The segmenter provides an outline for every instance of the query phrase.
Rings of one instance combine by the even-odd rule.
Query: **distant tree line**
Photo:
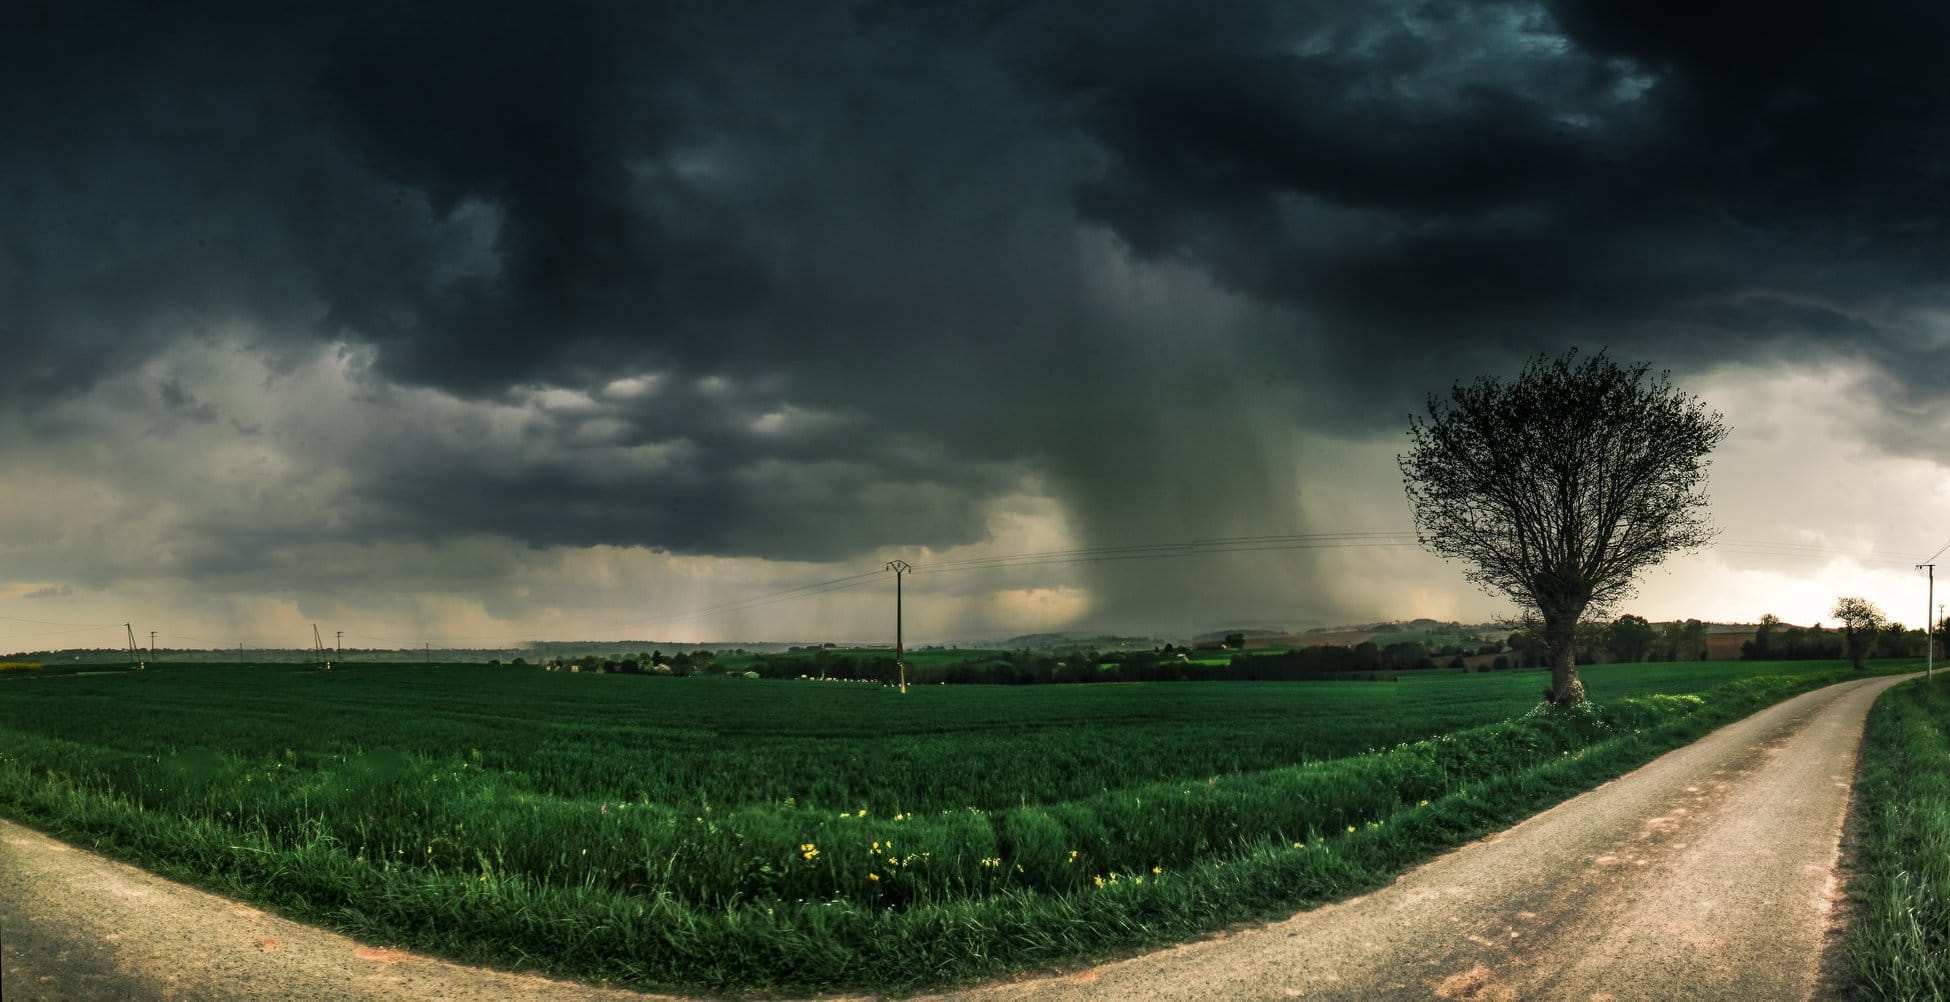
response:
[[[1353,647],[1318,647],[1266,654],[1234,654],[1222,665],[1190,660],[1191,650],[1168,646],[1146,651],[994,652],[965,660],[908,666],[907,676],[911,684],[1004,685],[1065,684],[1105,682],[1274,681],[1353,677],[1381,677],[1395,670],[1434,667],[1419,642],[1382,646],[1364,642]],[[751,667],[762,677],[893,682],[898,672],[892,654],[858,655],[824,651],[811,655],[763,655]]]
[[[1276,652],[1213,651],[1167,644],[1148,650],[1103,650],[972,652],[967,659],[908,664],[907,677],[911,684],[1001,685],[1069,684],[1102,682],[1289,681],[1346,678],[1393,678],[1397,672],[1471,667],[1481,671],[1548,667],[1551,653],[1536,629],[1519,626],[1501,643],[1446,643],[1433,649],[1419,641],[1310,647]],[[750,663],[728,669],[710,649],[666,655],[661,651],[551,659],[549,667],[595,672],[675,676],[745,674],[774,679],[801,678],[894,684],[900,674],[892,651],[863,653],[823,645],[747,657],[743,648],[731,653]],[[1629,613],[1609,623],[1581,623],[1574,639],[1579,664],[1691,661],[1709,658],[1708,627],[1697,618],[1657,625]],[[1853,653],[1844,630],[1789,626],[1769,614],[1740,649],[1743,660],[1841,659]],[[1855,641],[1869,657],[1922,657],[1924,632],[1894,624],[1880,624],[1872,634],[1857,628]],[[1214,654],[1228,657],[1222,664],[1207,660]]]
[[[1640,616],[1626,614],[1609,623],[1579,623],[1573,637],[1574,658],[1579,664],[1661,662],[1706,660],[1709,656],[1707,627],[1698,619],[1671,622],[1659,628]],[[1489,666],[1496,668],[1540,668],[1550,665],[1551,653],[1539,630],[1532,624],[1522,624],[1506,638],[1507,654],[1502,654]]]
[[[706,648],[667,656],[660,650],[635,654],[607,655],[586,655],[570,658],[553,658],[543,663],[550,670],[572,670],[583,672],[633,674],[650,674],[685,677],[695,674],[725,674],[729,670],[718,661],[719,654]],[[510,664],[517,667],[525,665],[525,661],[517,656]],[[742,656],[746,651],[740,649],[734,652]]]
[[[1748,660],[1793,660],[1810,659],[1831,660],[1854,656],[1848,631],[1841,629],[1829,630],[1818,624],[1806,628],[1784,624],[1775,616],[1770,614],[1763,617],[1752,639],[1742,644],[1742,658]],[[1863,656],[1869,658],[1893,658],[1924,657],[1927,637],[1921,628],[1909,628],[1894,622],[1877,622],[1866,638],[1856,638]],[[1940,632],[1938,639],[1940,653],[1944,638]]]

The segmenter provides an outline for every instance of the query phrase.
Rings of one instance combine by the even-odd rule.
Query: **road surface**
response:
[[[1013,980],[940,996],[966,1000],[1253,999],[1793,999],[1832,994],[1823,974],[1835,961],[1838,846],[1864,720],[1874,698],[1899,678],[1850,681],[1772,707],[1503,832],[1420,866],[1380,891],[1268,924],[1060,976]],[[355,941],[171,882],[0,821],[0,991],[8,999],[531,999],[643,998],[621,991],[457,965]]]

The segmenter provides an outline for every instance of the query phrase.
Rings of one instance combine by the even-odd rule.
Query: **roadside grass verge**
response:
[[[0,748],[0,812],[170,876],[361,936],[480,962],[657,988],[758,993],[840,990],[906,991],[1112,956],[1359,893],[1424,859],[1515,822],[1784,698],[1857,675],[1834,670],[1747,677],[1698,694],[1624,696],[1578,713],[1537,713],[1339,758],[1213,777],[1141,783],[1057,802],[892,813],[793,806],[591,802],[482,779],[479,763],[382,751],[322,757],[136,753],[57,737],[7,734]]]
[[[1848,960],[1858,996],[1874,999],[1950,999],[1950,681],[1926,684],[1919,680],[1892,688],[1873,707],[1866,729],[1856,795],[1860,839],[1850,892],[1857,908],[1848,937]]]

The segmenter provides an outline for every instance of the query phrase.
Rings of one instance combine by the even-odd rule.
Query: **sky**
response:
[[[892,641],[893,559],[902,559],[905,638],[911,645],[1079,629],[1182,635],[1244,625],[1289,628],[1421,617],[1482,622],[1513,610],[1416,545],[1395,459],[1429,393],[1575,347],[1650,366],[1724,416],[1731,433],[1711,459],[1713,545],[1654,567],[1619,613],[1738,622],[1824,620],[1838,595],[1863,595],[1913,625],[1930,601],[1917,565],[1950,539],[1950,75],[1950,9],[1926,3],[1803,10],[1700,3],[980,3],[114,4],[25,0],[0,11],[0,650],[121,645],[124,623],[165,647],[309,646],[312,625],[352,646],[506,646],[539,639]]]

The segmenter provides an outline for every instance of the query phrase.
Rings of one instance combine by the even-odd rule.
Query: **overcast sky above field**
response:
[[[1412,545],[1281,548],[982,568],[989,556],[1211,540],[1411,529],[1394,462],[1409,414],[1430,391],[1575,345],[1654,365],[1728,417],[1711,484],[1720,544],[1654,571],[1624,610],[1658,618],[1819,620],[1839,594],[1864,593],[1909,624],[1923,618],[1919,562],[1950,537],[1950,75],[1950,8],[1860,5],[1807,14],[1685,3],[1121,3],[581,4],[247,5],[191,18],[162,6],[22,2],[0,12],[0,649],[117,645],[125,620],[163,645],[309,644],[311,622],[355,645],[498,645],[539,638],[891,640],[892,580],[880,573],[810,596],[746,604],[907,559],[910,643],[1094,627],[1162,632],[1419,617],[1486,619],[1509,610]]]

